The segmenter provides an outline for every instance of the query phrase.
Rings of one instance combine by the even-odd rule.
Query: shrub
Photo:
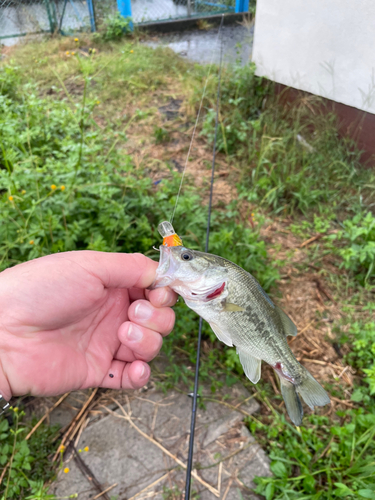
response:
[[[339,253],[343,258],[343,266],[354,273],[357,273],[360,280],[365,282],[375,277],[375,218],[370,211],[365,215],[361,213],[356,215],[352,219],[348,219],[343,222],[344,229],[338,233],[337,238],[340,240],[345,240],[349,244],[340,250]]]

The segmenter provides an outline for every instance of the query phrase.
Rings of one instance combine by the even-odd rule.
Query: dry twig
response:
[[[133,500],[146,491],[150,488],[156,485],[168,477],[169,472],[167,473],[140,491],[129,499],[129,500]]]
[[[320,234],[314,236],[303,242],[300,246],[300,248],[303,248],[308,245],[319,239],[324,235],[320,233]]]
[[[93,498],[92,500],[96,500],[102,496],[107,493],[119,484],[117,483],[116,483],[111,486],[107,488],[103,491],[94,497]]]
[[[83,422],[86,417],[87,411],[90,404],[94,398],[99,388],[95,388],[92,392],[90,396],[79,412],[72,421],[62,440],[60,445],[53,458],[53,461],[55,461],[59,454],[61,449],[72,440],[79,429],[83,423]]]
[[[233,482],[233,478],[230,478],[229,483],[228,481],[228,485],[222,498],[222,500],[225,500],[228,494]]]
[[[30,431],[25,438],[25,440],[28,440],[39,427],[51,412],[61,404],[62,402],[70,393],[66,393],[50,408],[47,411],[44,415]]]

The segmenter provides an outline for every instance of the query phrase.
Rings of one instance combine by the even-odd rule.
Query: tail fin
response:
[[[279,376],[280,380],[280,384],[282,396],[283,396],[288,414],[293,423],[297,426],[301,425],[302,421],[303,414],[303,410],[301,402],[299,397],[296,391],[296,387],[290,382],[285,379],[281,376]]]
[[[314,411],[314,406],[323,406],[330,403],[330,399],[327,393],[323,388],[308,371],[306,368],[306,373],[307,377],[300,385],[296,386],[296,389],[303,399],[308,406]]]
[[[281,392],[284,399],[287,411],[290,418],[295,425],[298,426],[302,424],[303,410],[301,401],[297,393],[301,395],[306,404],[314,411],[314,406],[323,406],[330,403],[330,399],[327,393],[323,388],[308,371],[306,368],[306,377],[300,385],[295,385],[279,374]]]

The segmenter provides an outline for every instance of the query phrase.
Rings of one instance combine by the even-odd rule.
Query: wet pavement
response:
[[[192,61],[205,64],[213,62],[218,64],[220,60],[220,44],[218,40],[218,26],[213,29],[186,31],[178,33],[159,35],[156,40],[145,42],[148,46],[155,48],[160,46],[164,47],[168,47],[178,54]],[[254,25],[233,24],[228,26],[223,25],[222,30],[223,62],[226,64],[232,64],[239,62],[243,65],[247,64],[251,59],[253,43]]]

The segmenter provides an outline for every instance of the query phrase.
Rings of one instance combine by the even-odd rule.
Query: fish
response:
[[[161,245],[160,250],[160,257],[155,279],[151,288],[168,286],[183,298],[187,306],[208,322],[218,339],[228,346],[235,346],[246,377],[255,385],[261,377],[261,361],[267,362],[271,366],[279,377],[281,391],[289,417],[296,426],[302,425],[303,409],[300,396],[313,411],[315,406],[323,406],[330,403],[330,399],[326,391],[304,366],[297,361],[287,342],[287,336],[297,336],[297,327],[285,312],[274,303],[258,282],[251,274],[232,262],[219,256],[190,249],[182,245],[176,246]]]

